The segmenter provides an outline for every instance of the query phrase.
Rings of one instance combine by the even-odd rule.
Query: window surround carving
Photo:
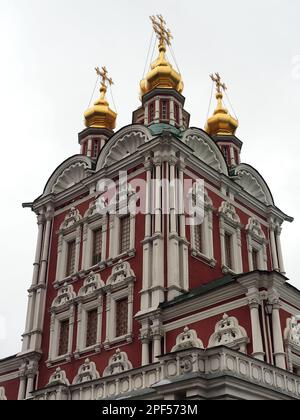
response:
[[[50,341],[49,346],[49,354],[47,364],[48,368],[54,364],[61,361],[71,361],[72,353],[72,349],[75,314],[75,303],[76,295],[73,289],[73,286],[66,283],[58,292],[57,296],[54,300],[51,309]],[[58,355],[59,351],[60,329],[61,323],[68,320],[69,322],[68,349],[67,355]]]
[[[217,323],[215,327],[215,331],[212,335],[209,340],[208,348],[216,347],[221,346],[226,346],[242,353],[247,354],[247,346],[250,341],[247,335],[246,331],[243,327],[239,325],[239,321],[235,317],[231,317],[224,313],[222,320]]]
[[[136,217],[134,209],[129,213],[126,212],[124,208],[128,205],[127,198],[129,196],[134,196],[135,193],[129,187],[129,191],[126,194],[125,200],[122,199],[122,190],[119,194],[120,201],[118,205],[118,214],[110,214],[109,228],[110,230],[110,240],[109,259],[107,262],[108,265],[111,265],[121,259],[125,259],[127,257],[134,257],[136,253],[135,245],[136,241]],[[124,253],[121,253],[120,248],[121,244],[120,241],[120,237],[121,219],[126,216],[130,216],[130,245],[129,250]]]
[[[85,215],[84,221],[83,234],[83,266],[84,270],[95,269],[98,267],[101,269],[105,268],[106,264],[107,237],[107,214],[101,216],[97,210],[98,206],[98,199],[90,204],[89,208]],[[93,250],[94,232],[99,229],[103,230],[102,231],[102,241],[101,260],[98,264],[94,265],[92,260],[93,256]]]
[[[222,269],[224,273],[238,274],[243,272],[242,255],[241,231],[242,225],[239,216],[237,215],[235,207],[227,201],[224,201],[221,206],[219,210],[219,217],[220,231],[221,245],[222,265]],[[225,238],[226,234],[232,236],[231,243],[232,267],[227,267],[226,262],[226,249]]]
[[[217,266],[216,265],[216,261],[214,258],[213,233],[213,203],[208,194],[207,190],[205,188],[204,193],[204,219],[202,225],[202,236],[203,252],[199,251],[196,246],[196,234],[195,230],[197,226],[191,224],[190,229],[191,244],[191,248],[192,256],[196,258],[203,260],[213,267]],[[196,192],[196,184],[193,189],[193,202],[196,203],[197,195],[201,194],[202,198],[203,192],[201,187]]]
[[[77,276],[80,269],[80,256],[81,234],[81,222],[82,218],[80,214],[78,209],[72,207],[69,212],[66,216],[64,222],[61,224],[59,232],[57,259],[56,283],[63,283],[67,280]],[[75,272],[71,276],[67,276],[67,270],[68,248],[68,244],[75,240],[76,244],[75,259]]]
[[[70,386],[69,380],[67,378],[65,370],[64,372],[59,366],[54,373],[50,377],[48,385],[50,386],[59,385]]]
[[[126,352],[121,352],[121,350],[117,349],[116,353],[110,358],[108,366],[106,367],[104,371],[103,376],[104,377],[110,376],[122,373],[133,369],[132,363],[128,360],[128,356]]]
[[[74,385],[78,385],[83,383],[92,381],[96,380],[100,378],[100,375],[97,370],[96,365],[93,361],[92,363],[89,359],[86,359],[84,364],[80,367],[78,373],[74,379],[73,384]]]
[[[293,316],[293,317],[287,319],[286,326],[284,333],[284,337],[287,357],[288,368],[291,372],[295,372],[300,376],[300,323],[297,318]]]
[[[253,252],[258,252],[258,270],[267,270],[267,241],[261,225],[259,221],[254,218],[250,218],[248,224],[246,228],[247,236],[248,255],[249,265],[249,271],[254,271],[253,262]]]
[[[108,278],[105,290],[107,294],[106,303],[106,337],[104,345],[105,350],[109,350],[111,346],[116,343],[123,342],[131,343],[133,338],[133,309],[134,287],[134,283],[136,279],[135,275],[128,262],[119,261],[119,262],[112,270],[112,275]],[[125,299],[128,298],[128,329],[127,334],[121,337],[116,337],[116,305],[117,301]]]
[[[77,327],[77,341],[75,354],[75,358],[79,358],[83,354],[90,352],[100,353],[101,349],[102,335],[103,302],[104,289],[105,285],[99,274],[91,272],[84,282],[83,286],[79,291],[77,300],[78,302]],[[86,348],[86,337],[87,329],[88,313],[93,310],[97,310],[97,336],[95,345]]]
[[[204,349],[204,347],[203,342],[199,339],[196,331],[195,330],[191,330],[189,327],[185,327],[183,333],[179,334],[176,339],[176,345],[172,348],[171,353],[174,353],[178,351],[185,350],[189,348],[197,348]]]

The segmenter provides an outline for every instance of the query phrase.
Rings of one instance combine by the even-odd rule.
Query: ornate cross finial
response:
[[[153,28],[161,44],[170,46],[171,45],[171,41],[173,37],[170,30],[166,28],[166,23],[162,15],[158,15],[156,16],[151,16],[150,18],[152,22],[153,26]]]
[[[210,76],[213,82],[217,83],[216,84],[217,93],[220,94],[222,94],[222,88],[224,92],[225,91],[227,90],[227,86],[223,83],[221,82],[221,78],[219,73],[214,73],[216,74],[211,74]]]
[[[99,67],[96,67],[95,70],[98,76],[100,76],[102,80],[101,79],[101,84],[103,87],[107,87],[106,86],[107,81],[110,85],[112,85],[114,84],[112,78],[110,78],[106,75],[108,75],[108,72],[105,66],[104,65],[100,71]]]

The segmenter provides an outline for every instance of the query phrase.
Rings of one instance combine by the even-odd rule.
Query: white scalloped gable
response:
[[[133,155],[138,149],[141,145],[151,140],[153,136],[147,127],[138,125],[127,127],[121,130],[117,133],[110,139],[101,152],[97,164],[97,171],[104,167],[109,166],[113,164],[122,160],[128,156]]]
[[[264,180],[258,172],[253,168],[249,165],[245,164],[240,164],[235,170],[235,175],[238,177],[234,180],[247,192],[253,197],[263,203],[267,205],[274,205],[274,201],[271,193],[268,186]]]
[[[70,188],[89,176],[88,170],[91,169],[92,165],[91,160],[87,157],[81,155],[77,155],[69,159],[59,166],[52,175],[48,181],[44,190],[44,194],[49,194],[51,193],[58,194]]]
[[[226,162],[219,148],[209,136],[200,129],[189,129],[184,133],[183,142],[188,146],[194,151],[194,155],[209,166],[217,171],[228,175],[228,170]]]

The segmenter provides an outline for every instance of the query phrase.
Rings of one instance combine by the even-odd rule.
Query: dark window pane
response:
[[[75,240],[68,243],[67,265],[67,273],[66,271],[67,278],[75,273],[75,268],[76,250],[76,242]]]
[[[97,309],[96,309],[87,313],[87,321],[86,342],[86,346],[87,348],[93,346],[97,343],[97,339],[98,319],[98,313]]]
[[[69,338],[69,320],[65,320],[67,321],[62,321],[60,324],[60,330],[59,345],[59,349],[58,356],[62,356],[68,354]]]
[[[116,302],[116,337],[121,337],[127,334],[128,332],[128,300],[127,298]]]

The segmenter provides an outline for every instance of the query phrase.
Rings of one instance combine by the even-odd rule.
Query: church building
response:
[[[185,106],[183,77],[167,58],[172,36],[161,16],[151,18],[158,41],[158,56],[140,85],[141,106],[133,112],[132,123],[115,132],[117,115],[108,104],[107,89],[112,82],[105,67],[96,69],[101,82],[100,97],[85,113],[85,129],[78,134],[79,153],[67,159],[52,173],[41,195],[28,205],[37,218],[37,241],[32,280],[29,289],[26,323],[19,354],[0,360],[0,400],[257,400],[300,400],[300,291],[290,284],[285,272],[281,243],[283,224],[294,220],[276,205],[271,192],[262,175],[245,161],[242,151],[243,142],[237,137],[238,121],[225,107],[224,95],[226,88],[218,73],[211,76],[216,90],[215,110],[204,128],[190,127],[190,115]]]

